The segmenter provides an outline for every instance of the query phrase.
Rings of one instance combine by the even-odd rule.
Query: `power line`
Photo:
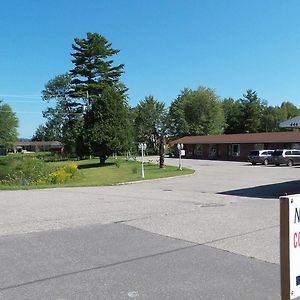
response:
[[[76,114],[82,115],[82,112],[71,112],[61,113],[58,112],[54,113],[50,113],[48,114],[55,115],[78,115]],[[38,111],[40,112],[26,111],[13,111],[13,113],[20,114],[42,114],[42,112]],[[12,113],[12,111],[4,110],[0,110],[0,113]],[[45,114],[47,114],[46,112]]]
[[[25,95],[19,94],[0,94],[0,97],[4,97],[17,98],[26,98],[28,99],[41,98],[41,95],[27,95],[23,94]]]
[[[24,114],[41,114],[41,112],[25,111],[12,111],[0,110],[0,113],[9,113]]]
[[[40,101],[39,100],[39,99],[35,100],[10,100],[6,101],[8,100],[3,100],[3,102],[8,103],[44,103]]]

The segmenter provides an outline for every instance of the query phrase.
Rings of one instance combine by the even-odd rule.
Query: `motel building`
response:
[[[300,132],[296,131],[291,131],[289,132],[279,132],[257,133],[236,134],[220,135],[196,136],[186,136],[178,139],[171,142],[170,145],[177,158],[178,156],[177,144],[183,144],[183,149],[185,153],[185,158],[204,159],[226,160],[239,161],[247,161],[248,153],[253,150],[274,149],[300,149]]]
[[[15,143],[14,147],[8,149],[0,146],[0,156],[3,155],[7,155],[7,153],[12,152],[16,153],[18,152],[22,153],[31,152],[46,151],[55,152],[61,154],[64,152],[64,146],[61,142],[57,141],[19,141]]]
[[[45,151],[55,152],[59,153],[63,153],[64,147],[64,146],[61,142],[57,141],[19,141],[15,144],[14,151],[15,152],[21,152],[26,151],[30,152]]]

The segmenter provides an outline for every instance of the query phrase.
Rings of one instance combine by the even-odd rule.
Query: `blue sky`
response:
[[[20,121],[19,136],[30,138],[39,124],[45,123],[41,112],[47,106],[40,98],[41,91],[48,80],[71,69],[71,47],[74,37],[84,38],[87,32],[98,32],[108,39],[114,48],[121,50],[115,58],[115,63],[125,63],[125,73],[121,79],[129,88],[129,104],[134,107],[141,99],[150,94],[169,105],[185,86],[194,89],[201,85],[213,88],[220,97],[240,98],[248,88],[256,90],[259,97],[268,101],[269,105],[278,105],[283,101],[289,100],[299,107],[300,83],[300,2],[295,0],[122,0],[12,0],[0,2],[0,98],[12,106]]]

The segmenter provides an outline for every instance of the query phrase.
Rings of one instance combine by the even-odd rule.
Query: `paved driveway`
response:
[[[46,287],[41,297],[48,299],[79,299],[126,299],[130,298],[147,299],[279,299],[279,209],[278,194],[298,192],[300,168],[253,166],[245,163],[191,160],[183,160],[183,165],[195,168],[196,174],[189,176],[110,187],[76,188],[0,192],[0,242],[4,245],[0,254],[1,270],[6,270],[6,276],[0,286],[4,299],[35,299],[36,291],[41,291],[41,285]],[[71,285],[70,276],[75,276],[76,287],[67,292],[64,285]],[[121,283],[120,274],[134,272],[132,279],[128,274],[124,277],[126,289]],[[93,277],[83,285],[81,277],[88,274]],[[133,277],[140,289],[129,288]],[[166,164],[178,164],[176,159],[166,159]],[[92,292],[93,284],[98,281],[102,283]],[[20,268],[24,271],[18,275],[15,268]],[[52,298],[54,286],[58,294]],[[51,268],[46,262],[50,256]],[[99,259],[96,248],[102,253]],[[148,279],[142,269],[150,274]],[[98,279],[105,273],[106,279]],[[87,298],[87,290],[92,293]],[[84,252],[91,253],[87,258]],[[125,262],[129,264],[126,269]]]

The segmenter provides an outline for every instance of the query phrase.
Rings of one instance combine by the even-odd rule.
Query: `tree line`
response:
[[[48,81],[42,93],[43,100],[49,102],[50,106],[43,114],[47,120],[45,124],[38,127],[32,140],[58,140],[64,143],[66,152],[76,152],[78,156],[91,155],[98,155],[102,164],[114,152],[122,152],[135,149],[138,142],[147,142],[149,153],[157,153],[162,136],[174,138],[190,135],[201,135],[247,133],[279,131],[279,122],[300,115],[300,110],[290,102],[284,102],[279,106],[269,106],[265,100],[260,99],[256,91],[249,90],[239,99],[228,98],[222,99],[212,89],[205,87],[200,87],[194,90],[185,87],[176,98],[167,109],[164,102],[149,94],[134,107],[128,105],[127,88],[121,80],[121,76],[124,72],[124,64],[116,65],[112,57],[119,53],[104,37],[97,33],[87,33],[86,37],[81,39],[75,38],[72,47],[72,59],[73,69]]]

